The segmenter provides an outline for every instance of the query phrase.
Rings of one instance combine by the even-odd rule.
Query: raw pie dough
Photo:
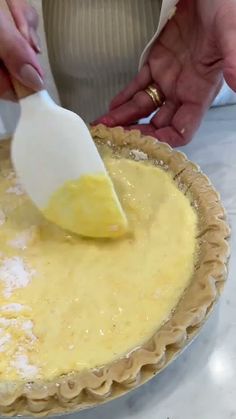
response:
[[[0,381],[52,379],[66,373],[97,367],[111,362],[147,341],[160,326],[168,319],[190,281],[193,273],[196,250],[197,216],[188,199],[180,192],[169,174],[145,161],[136,162],[123,158],[113,158],[108,151],[104,158],[129,221],[129,232],[124,238],[113,240],[101,240],[85,239],[71,235],[44,220],[23,192],[7,157],[0,166]]]

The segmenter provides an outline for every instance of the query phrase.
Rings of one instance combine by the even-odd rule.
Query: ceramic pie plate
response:
[[[107,144],[122,156],[138,160],[147,158],[155,164],[170,173],[179,189],[188,197],[198,214],[198,237],[199,253],[192,281],[177,306],[171,317],[154,335],[149,341],[109,365],[81,373],[73,373],[63,376],[52,382],[13,383],[7,385],[0,382],[0,413],[5,416],[24,415],[53,415],[72,412],[95,406],[123,395],[147,381],[166,367],[189,343],[198,332],[217,301],[226,280],[229,251],[228,239],[230,232],[226,219],[225,212],[218,195],[209,180],[201,171],[198,166],[188,160],[184,154],[173,150],[166,144],[157,142],[151,137],[143,136],[137,131],[125,131],[121,128],[110,129],[101,125],[92,128],[92,135],[98,144]],[[8,143],[4,142],[0,146],[0,153],[8,153]]]

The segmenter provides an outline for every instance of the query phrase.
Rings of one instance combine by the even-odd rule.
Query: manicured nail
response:
[[[29,32],[30,32],[30,36],[31,40],[33,46],[36,51],[36,52],[41,53],[42,51],[41,46],[40,39],[38,35],[35,31],[35,30],[31,28]]]
[[[114,126],[114,122],[113,118],[112,118],[108,116],[103,116],[105,117],[102,117],[93,122],[92,125],[103,124],[109,127],[110,127]]]
[[[26,86],[36,91],[42,90],[44,87],[44,83],[42,79],[37,71],[34,67],[29,64],[25,64],[21,69],[19,73],[19,76],[22,83]]]

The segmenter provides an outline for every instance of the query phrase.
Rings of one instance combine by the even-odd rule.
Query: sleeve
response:
[[[162,4],[161,6],[159,22],[157,28],[157,29],[153,37],[149,42],[145,48],[141,56],[139,64],[139,68],[141,68],[144,64],[146,60],[151,47],[153,43],[157,38],[165,26],[169,19],[171,19],[175,13],[176,9],[176,6],[179,0],[162,0]]]

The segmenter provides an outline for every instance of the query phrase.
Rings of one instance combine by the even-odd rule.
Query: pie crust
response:
[[[184,154],[173,150],[166,144],[155,141],[152,137],[143,136],[137,131],[125,131],[120,127],[112,129],[99,125],[92,129],[92,134],[96,142],[109,145],[123,154],[127,157],[143,158],[144,154],[157,165],[170,172],[176,184],[190,200],[198,214],[198,233],[199,255],[192,281],[171,317],[155,334],[146,344],[135,349],[118,360],[101,368],[80,373],[75,372],[58,378],[57,382],[13,383],[0,383],[0,413],[12,416],[17,415],[39,414],[44,415],[71,412],[94,406],[106,401],[116,398],[147,381],[166,367],[183,349],[199,331],[205,320],[211,311],[221,292],[227,275],[227,263],[229,255],[229,249],[228,240],[230,231],[219,196],[206,176],[200,171],[199,167],[188,160]],[[0,147],[0,157],[4,154],[9,152],[9,142],[1,142]]]

